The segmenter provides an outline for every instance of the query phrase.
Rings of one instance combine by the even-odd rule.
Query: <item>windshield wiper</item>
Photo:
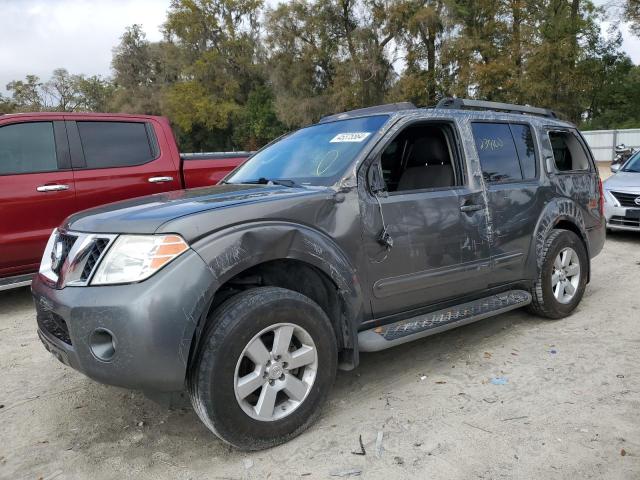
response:
[[[290,187],[299,187],[293,180],[287,179],[268,179],[264,177],[260,177],[259,179],[253,180],[249,180],[238,182],[240,184],[270,184],[268,183]]]

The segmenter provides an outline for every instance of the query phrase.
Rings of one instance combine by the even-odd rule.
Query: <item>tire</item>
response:
[[[580,302],[585,291],[590,264],[584,243],[574,232],[560,229],[553,229],[546,239],[542,254],[542,264],[532,290],[532,302],[529,306],[529,311],[540,316],[552,319],[559,319],[570,315]],[[557,268],[556,260],[561,253],[575,251],[569,266],[563,268],[561,272],[554,277],[554,272]],[[574,261],[579,264],[579,278],[573,283],[573,277],[566,274],[575,272]],[[556,288],[554,284],[559,277],[561,284]],[[562,295],[561,288],[566,288],[566,295]]]
[[[274,287],[261,287],[247,290],[227,300],[210,315],[207,328],[203,335],[198,353],[188,375],[187,385],[193,407],[204,424],[223,441],[241,450],[260,450],[283,443],[300,434],[317,419],[334,381],[337,367],[337,344],[332,324],[322,309],[307,297],[291,290]],[[293,331],[292,340],[287,344],[287,353],[280,356],[272,354],[276,349],[276,337],[285,338],[288,331]],[[239,380],[252,377],[263,385],[245,397]],[[315,357],[315,362],[295,369],[287,369],[290,365],[283,359],[289,359],[292,365],[303,361],[301,356],[294,360],[293,353],[305,352],[305,362]],[[268,397],[275,398],[275,408],[269,409]],[[316,356],[308,353],[308,347],[315,347]],[[306,395],[301,394],[301,383],[306,387]],[[265,351],[271,360],[263,362]],[[278,388],[282,389],[280,393],[272,394]],[[252,358],[262,359],[254,364]],[[266,350],[257,348],[260,343]],[[272,417],[266,419],[270,410]]]

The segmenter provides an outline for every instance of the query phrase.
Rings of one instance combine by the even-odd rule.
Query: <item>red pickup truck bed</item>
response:
[[[119,200],[161,192],[216,184],[249,156],[249,152],[229,152],[180,155],[169,121],[163,117],[140,115],[48,112],[0,115],[0,290],[30,282],[30,274],[37,271],[46,242],[52,230],[69,215],[78,211]]]

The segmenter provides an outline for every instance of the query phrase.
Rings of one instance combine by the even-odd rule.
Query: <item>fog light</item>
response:
[[[115,353],[115,347],[116,343],[112,333],[104,329],[97,329],[91,334],[90,341],[90,349],[94,356],[98,359],[106,362],[111,361]]]

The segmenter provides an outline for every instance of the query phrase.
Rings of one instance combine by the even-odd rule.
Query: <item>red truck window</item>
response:
[[[111,122],[89,121],[78,121],[77,125],[85,157],[87,169],[122,167],[145,164],[156,157],[155,139],[145,123],[137,122]]]
[[[34,122],[13,124],[0,127],[0,175],[32,173],[58,170],[53,126],[52,122]]]

